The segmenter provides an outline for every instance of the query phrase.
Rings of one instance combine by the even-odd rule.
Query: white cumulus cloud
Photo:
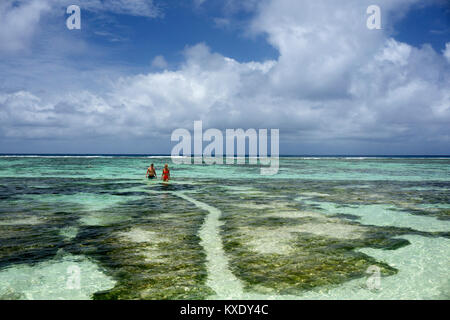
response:
[[[13,52],[25,49],[28,45],[37,28],[42,15],[50,10],[50,7],[47,1],[42,1],[36,0],[28,1],[19,4],[14,1],[7,0],[0,3],[0,52]]]
[[[446,43],[446,47],[444,51],[444,55],[448,62],[450,63],[450,42],[448,43]]]
[[[417,150],[417,146],[434,144],[443,149],[448,145],[450,114],[450,66],[444,58],[449,56],[449,43],[443,55],[436,52],[428,44],[418,48],[394,39],[386,27],[381,30],[368,30],[366,26],[366,9],[370,1],[333,1],[325,0],[306,1],[269,0],[259,6],[252,23],[252,32],[265,34],[268,40],[279,52],[278,60],[259,62],[240,62],[213,51],[203,42],[185,49],[183,63],[176,70],[166,70],[167,62],[162,56],[153,59],[153,66],[165,70],[119,77],[99,92],[88,89],[63,93],[49,101],[32,92],[7,93],[0,96],[0,118],[3,136],[25,138],[31,135],[38,136],[86,137],[126,135],[132,137],[162,136],[166,138],[174,128],[191,128],[194,120],[204,120],[204,127],[229,128],[279,128],[281,140],[299,144],[307,142],[325,146],[349,146],[353,144],[375,146],[380,143],[390,148],[387,153],[401,151],[398,147],[403,146],[407,150]],[[384,15],[388,16],[417,2],[412,0],[380,1]],[[28,130],[20,130],[18,125],[25,126]]]

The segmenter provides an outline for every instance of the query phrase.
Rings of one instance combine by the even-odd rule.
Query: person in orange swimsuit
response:
[[[170,177],[170,171],[168,167],[168,164],[165,164],[164,168],[162,172],[162,180],[165,181],[169,181]]]

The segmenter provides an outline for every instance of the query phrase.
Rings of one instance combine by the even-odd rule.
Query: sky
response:
[[[315,155],[450,155],[450,4],[444,0],[246,0],[69,0],[1,0],[0,8],[0,153],[64,153],[169,154],[175,145],[170,138],[175,129],[184,128],[192,132],[194,121],[203,120],[203,129],[280,129],[280,154]],[[81,11],[81,29],[68,30],[66,7],[77,4]],[[381,8],[381,29],[368,29],[366,22],[370,15],[366,11],[371,4]]]

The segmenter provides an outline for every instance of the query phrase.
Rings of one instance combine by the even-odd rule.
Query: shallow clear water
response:
[[[0,157],[0,299],[360,299],[448,299],[450,295],[450,278],[447,271],[450,266],[450,159],[374,158],[281,158],[279,175],[261,177],[259,165],[173,165],[168,157]],[[145,179],[146,168],[153,162],[159,174],[164,163],[170,163],[173,180],[168,185]]]

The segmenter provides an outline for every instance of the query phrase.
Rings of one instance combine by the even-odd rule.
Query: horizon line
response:
[[[171,157],[171,154],[163,153],[0,153],[0,156],[166,156]],[[450,157],[450,154],[444,155],[446,154],[374,154],[370,155],[366,154],[280,154],[279,157]],[[204,155],[189,155],[188,157],[199,157]],[[249,154],[245,154],[244,157],[249,157]],[[242,156],[236,154],[232,157]],[[223,155],[223,157],[227,157],[227,155]],[[267,157],[271,157],[271,155],[267,155]],[[258,155],[255,157],[259,157]]]

